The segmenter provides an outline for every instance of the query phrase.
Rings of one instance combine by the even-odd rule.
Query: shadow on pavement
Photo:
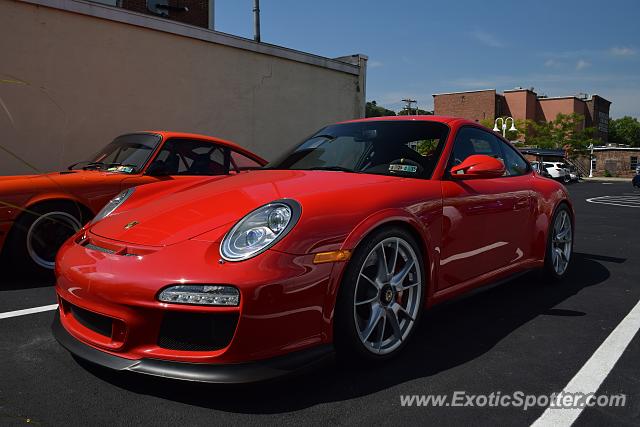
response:
[[[14,272],[8,262],[3,260],[0,264],[0,295],[2,291],[11,290],[30,289],[34,288],[47,287],[54,285],[55,281],[53,274],[46,276],[31,274],[19,274]]]
[[[348,367],[338,364],[331,364],[311,372],[290,378],[268,383],[238,386],[226,386],[180,382],[133,374],[111,371],[85,363],[84,367],[103,380],[123,389],[196,406],[239,413],[278,413],[295,411],[325,402],[340,401],[368,395],[411,380],[430,376],[467,362],[484,354],[512,332],[539,315],[568,316],[584,316],[582,312],[552,308],[583,289],[601,283],[610,277],[609,270],[597,260],[624,262],[624,259],[575,253],[573,267],[565,281],[553,285],[542,284],[534,273],[456,301],[444,304],[426,312],[412,341],[401,355],[376,367]]]

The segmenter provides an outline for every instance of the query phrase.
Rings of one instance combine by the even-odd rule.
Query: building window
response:
[[[634,172],[638,165],[638,157],[636,156],[631,156],[630,159],[630,169],[631,171],[632,169]]]
[[[598,130],[603,133],[608,133],[609,119],[608,114],[603,112],[599,112],[598,117]]]

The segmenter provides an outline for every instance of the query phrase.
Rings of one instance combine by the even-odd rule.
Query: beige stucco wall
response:
[[[2,0],[0,4],[0,175],[32,172],[26,163],[41,171],[57,170],[73,162],[85,159],[118,134],[136,130],[163,129],[204,133],[233,140],[269,158],[325,124],[361,116],[364,108],[364,76],[169,33],[38,5]],[[16,154],[21,160],[14,159],[6,150]]]

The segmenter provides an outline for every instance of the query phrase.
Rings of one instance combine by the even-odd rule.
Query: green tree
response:
[[[375,117],[390,116],[394,116],[397,114],[393,111],[377,105],[377,102],[374,100],[370,102],[366,102],[365,109],[365,117]]]
[[[629,145],[635,147],[640,147],[640,123],[637,118],[634,118],[629,116],[625,116],[618,119],[609,119],[609,127],[608,142]]]
[[[433,154],[435,151],[440,140],[436,139],[425,139],[427,140],[422,140],[418,142],[417,146],[417,150],[421,155],[425,156]]]
[[[579,152],[587,149],[590,144],[598,142],[594,139],[595,132],[594,128],[583,128],[584,122],[584,116],[575,113],[569,114],[565,114],[559,113],[553,121],[547,122],[538,122],[530,120],[526,121],[526,127],[525,131],[527,144],[536,146],[540,148],[545,148],[564,149],[569,152]]]

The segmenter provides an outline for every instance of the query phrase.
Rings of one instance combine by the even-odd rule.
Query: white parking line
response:
[[[622,195],[618,196],[603,196],[590,198],[586,199],[587,202],[597,204],[601,204],[618,206],[627,207],[633,207],[640,208],[640,195]]]
[[[0,319],[4,319],[32,314],[43,312],[50,311],[57,309],[58,304],[35,307],[27,309],[12,311],[8,312],[0,313]]]
[[[640,300],[628,314],[611,333],[567,385],[560,394],[591,393],[596,393],[603,382],[640,328]],[[584,408],[573,408],[569,409],[559,408],[547,408],[541,416],[533,423],[532,427],[544,427],[548,426],[559,427],[569,427],[574,423]]]

